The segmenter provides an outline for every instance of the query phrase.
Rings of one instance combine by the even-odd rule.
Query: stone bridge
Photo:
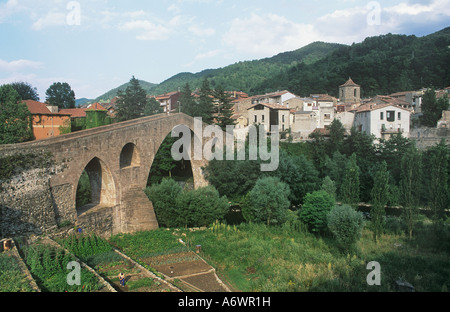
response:
[[[0,157],[8,155],[33,151],[46,151],[51,152],[58,167],[52,168],[53,172],[48,178],[36,179],[30,190],[11,185],[11,197],[3,196],[1,204],[5,210],[1,213],[4,234],[12,232],[25,232],[21,230],[7,230],[5,223],[8,216],[14,215],[22,221],[43,231],[64,221],[69,221],[82,227],[104,234],[128,233],[143,230],[151,230],[159,226],[151,203],[144,192],[154,158],[161,144],[175,126],[184,125],[194,131],[194,118],[181,113],[168,115],[164,114],[147,117],[78,132],[47,139],[19,144],[0,146]],[[91,186],[92,203],[81,208],[76,207],[77,186],[84,169],[88,174]],[[204,160],[194,160],[192,156],[191,164],[195,188],[207,185],[202,173],[202,167],[208,163]],[[32,198],[42,198],[42,192],[47,194],[48,199],[38,203]],[[38,195],[32,193],[44,185]],[[21,201],[20,196],[27,199]],[[10,223],[15,224],[17,220]],[[6,213],[6,208],[10,213]]]

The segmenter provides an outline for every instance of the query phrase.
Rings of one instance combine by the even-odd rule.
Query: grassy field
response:
[[[365,228],[359,241],[357,254],[351,256],[342,254],[337,247],[332,237],[318,237],[308,233],[301,227],[287,224],[282,227],[268,227],[264,225],[248,224],[232,227],[216,223],[211,229],[187,233],[190,246],[202,245],[203,255],[237,291],[256,291],[279,292],[297,291],[340,292],[382,291],[386,292],[398,290],[396,281],[407,281],[415,287],[415,291],[437,292],[448,291],[450,284],[450,259],[448,251],[438,251],[423,240],[410,240],[402,234],[384,234],[377,244],[372,240],[372,232]],[[368,286],[367,277],[373,268],[367,269],[367,264],[372,261],[379,262],[381,270],[381,285]]]
[[[235,226],[216,223],[207,229],[192,230],[173,230],[161,229],[154,231],[114,236],[109,241],[134,258],[140,258],[168,253],[180,252],[186,248],[177,241],[182,238],[188,248],[195,250],[196,245],[202,245],[201,256],[217,269],[218,274],[237,291],[254,292],[294,292],[303,291],[326,292],[390,292],[399,291],[396,281],[406,281],[414,286],[416,292],[434,292],[447,291],[450,286],[450,253],[449,242],[445,243],[433,242],[429,222],[426,220],[418,224],[415,238],[411,240],[403,234],[400,227],[391,224],[390,229],[376,244],[373,240],[372,233],[366,224],[354,255],[344,255],[338,248],[334,239],[331,235],[318,236],[311,234],[299,223],[291,224],[287,223],[281,227],[271,227],[261,224],[243,224]],[[374,268],[367,268],[368,262],[376,261],[380,264],[381,274],[381,285],[368,285],[367,276]]]

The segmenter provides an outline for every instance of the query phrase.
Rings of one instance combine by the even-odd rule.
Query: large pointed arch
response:
[[[87,204],[77,207],[77,214],[79,215],[97,206],[113,206],[116,204],[117,198],[115,182],[112,174],[110,170],[107,166],[101,159],[94,157],[86,166],[83,172],[87,174],[89,182],[90,198],[86,200]],[[83,177],[80,174],[80,179]],[[77,191],[79,191],[79,187]]]

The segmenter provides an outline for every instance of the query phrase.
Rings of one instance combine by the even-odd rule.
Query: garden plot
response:
[[[193,292],[200,292],[204,291],[208,292],[219,291],[224,292],[228,290],[218,278],[215,273],[215,269],[208,264],[197,254],[189,249],[190,243],[181,240],[187,236],[172,230],[160,229],[157,230],[132,234],[120,234],[113,237],[109,240],[114,246],[125,253],[132,258],[158,274],[163,274],[166,280],[172,282],[179,288],[184,291]]]
[[[69,285],[68,280],[68,275],[71,271],[67,269],[69,262],[79,262],[73,255],[52,243],[47,239],[35,241],[29,244],[19,246],[23,259],[33,278],[42,292],[107,292],[108,290],[96,274],[90,271],[85,267],[81,266],[80,275],[80,284]]]
[[[147,270],[129,258],[116,252],[107,241],[94,235],[72,235],[58,241],[91,267],[118,291],[123,292],[165,292],[172,291],[168,284],[163,282]],[[124,287],[121,286],[118,277],[120,273],[124,273],[126,282]]]
[[[29,273],[14,245],[10,250],[4,250],[0,251],[0,292],[33,292],[40,291],[35,282]]]
[[[207,263],[195,253],[191,251],[184,251],[186,252],[173,253],[140,259],[145,263],[166,276],[169,281],[179,281],[182,283],[178,286],[186,291],[223,292],[228,291],[221,281],[217,277],[215,273],[215,269]]]

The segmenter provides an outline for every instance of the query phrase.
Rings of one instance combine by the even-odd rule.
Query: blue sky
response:
[[[423,36],[450,26],[450,0],[406,0],[384,1],[335,0],[331,1],[304,0],[165,0],[151,1],[137,0],[121,1],[103,0],[79,1],[57,0],[0,0],[0,84],[23,80],[37,87],[41,101],[45,101],[45,91],[54,82],[69,82],[78,97],[94,98],[129,80],[133,75],[140,79],[155,83],[159,83],[180,72],[197,72],[209,68],[219,68],[240,61],[257,59],[296,49],[315,41],[322,41],[349,44],[362,41],[366,37],[389,33]]]

